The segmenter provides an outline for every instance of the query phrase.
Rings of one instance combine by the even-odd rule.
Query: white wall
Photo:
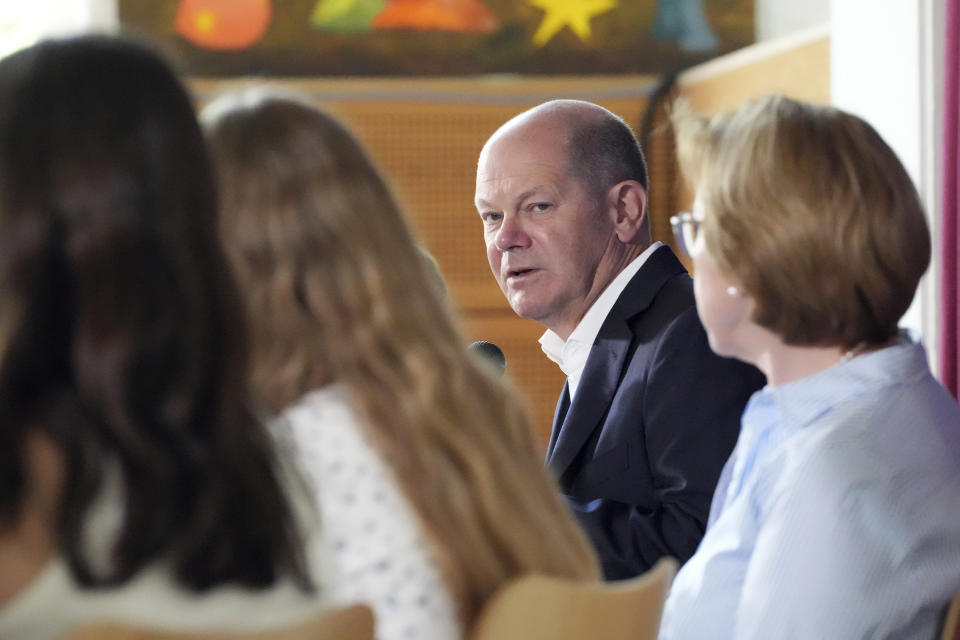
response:
[[[65,35],[79,31],[102,30],[114,30],[118,22],[116,0],[32,0],[32,2],[22,2],[25,6],[43,7],[44,13],[47,17],[47,35]]]
[[[933,370],[937,371],[939,276],[939,232],[941,168],[940,143],[942,133],[943,59],[945,10],[943,0],[831,0],[831,100],[836,106],[859,115],[872,124],[896,152],[917,185],[926,208],[934,245],[931,268],[922,282],[918,295],[902,324],[920,333],[927,347]]]
[[[831,39],[831,100],[836,106],[861,116],[873,125],[899,156],[917,186],[925,206],[934,243],[930,270],[922,281],[913,305],[904,317],[902,324],[920,334],[927,346],[932,369],[936,372],[939,335],[938,307],[940,274],[939,232],[941,172],[942,100],[945,5],[944,0],[756,0],[756,25],[758,42],[791,34],[817,24],[829,23]]]
[[[115,31],[118,22],[116,0],[27,0],[22,2],[13,0],[0,0],[0,57],[44,37],[68,35],[84,31]]]
[[[794,33],[809,28],[826,24],[830,17],[830,0],[756,0],[755,9],[756,35],[757,41],[763,41]]]

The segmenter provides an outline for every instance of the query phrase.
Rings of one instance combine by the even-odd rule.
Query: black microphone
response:
[[[503,351],[494,343],[487,341],[477,341],[472,343],[468,346],[468,350],[476,355],[490,366],[500,375],[504,373],[506,366],[506,360]]]

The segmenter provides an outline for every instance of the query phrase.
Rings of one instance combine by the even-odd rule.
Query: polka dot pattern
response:
[[[284,413],[282,418],[291,431],[301,469],[316,498],[324,540],[329,547],[325,555],[333,566],[325,567],[325,597],[337,603],[365,602],[375,610],[377,640],[456,640],[462,635],[452,599],[443,581],[420,524],[386,464],[365,438],[357,416],[350,406],[342,390],[334,386],[312,392]]]

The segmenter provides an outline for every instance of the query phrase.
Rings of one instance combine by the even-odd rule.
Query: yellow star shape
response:
[[[594,16],[615,8],[618,4],[617,0],[529,0],[530,5],[542,9],[546,12],[541,23],[533,37],[533,43],[540,48],[556,35],[564,26],[568,26],[582,41],[587,41],[591,35],[590,19]]]

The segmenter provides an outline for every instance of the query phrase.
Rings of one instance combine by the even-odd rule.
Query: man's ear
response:
[[[618,183],[609,189],[607,198],[608,210],[612,216],[616,235],[621,243],[628,244],[636,243],[639,239],[644,242],[645,238],[638,238],[642,231],[648,227],[644,224],[647,216],[647,192],[641,184],[634,180],[626,180]]]

